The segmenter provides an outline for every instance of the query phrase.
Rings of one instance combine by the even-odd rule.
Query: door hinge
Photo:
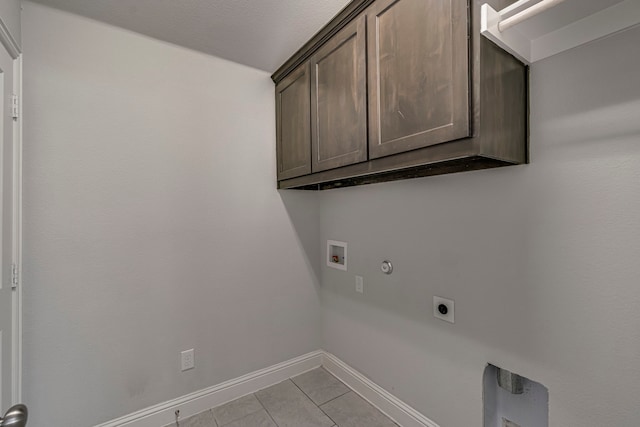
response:
[[[11,282],[12,286],[12,289],[16,289],[18,285],[19,279],[18,269],[16,264],[12,264],[12,278]]]
[[[12,118],[14,119],[18,119],[19,117],[19,102],[18,95],[13,94],[12,97]]]

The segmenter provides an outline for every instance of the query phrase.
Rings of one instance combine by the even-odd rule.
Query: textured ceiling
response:
[[[275,70],[346,5],[350,0],[31,0],[36,2],[84,16],[172,43],[271,72]]]

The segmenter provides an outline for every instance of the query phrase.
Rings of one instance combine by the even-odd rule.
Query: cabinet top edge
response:
[[[348,24],[372,4],[377,0],[352,0],[313,36],[271,75],[271,79],[277,84],[292,71],[308,59],[325,43],[339,31]],[[472,0],[465,0],[468,8]],[[517,0],[504,0],[509,4]],[[485,0],[491,4],[495,0]]]
[[[355,18],[375,0],[352,0],[327,24],[323,27],[292,56],[272,74],[271,78],[277,84],[293,70],[309,58],[330,38]]]

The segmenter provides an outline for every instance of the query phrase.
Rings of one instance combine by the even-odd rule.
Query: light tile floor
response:
[[[363,399],[332,375],[322,368],[318,368],[273,386],[178,422],[178,427],[398,427],[395,423]],[[176,427],[175,423],[165,427]]]

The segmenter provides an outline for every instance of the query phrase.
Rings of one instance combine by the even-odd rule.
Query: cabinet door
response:
[[[367,160],[366,64],[366,19],[364,15],[349,24],[334,36],[311,57],[312,77],[312,171],[317,172]]]
[[[369,158],[376,158],[470,136],[469,121],[469,62],[467,0],[378,0],[367,10],[369,89]]]
[[[305,63],[291,73],[276,86],[276,116],[277,170],[278,180],[293,178],[311,173],[311,142],[310,119],[310,76],[309,63]]]

